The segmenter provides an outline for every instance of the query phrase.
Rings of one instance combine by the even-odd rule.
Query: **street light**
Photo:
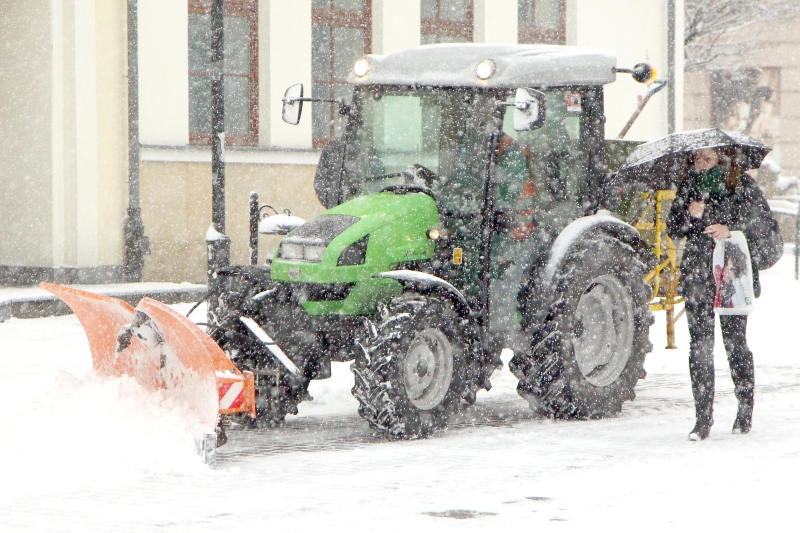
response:
[[[211,0],[211,67],[212,77],[211,81],[212,161],[212,223],[206,234],[207,254],[207,276],[209,287],[212,283],[212,276],[217,270],[230,264],[230,239],[225,233],[225,169],[224,156],[225,142],[224,117],[224,0]]]

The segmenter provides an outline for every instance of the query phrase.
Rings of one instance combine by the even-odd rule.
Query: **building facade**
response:
[[[719,59],[711,65],[689,71],[686,75],[687,85],[684,114],[687,128],[719,127],[746,133],[760,139],[774,149],[768,157],[785,176],[800,176],[800,91],[796,82],[800,81],[800,40],[797,36],[800,31],[800,16],[791,20],[772,24],[767,27],[752,25],[730,34],[726,38],[735,42],[747,42],[748,46],[740,54]]]
[[[384,54],[423,44],[453,42],[567,44],[613,50],[624,68],[648,60],[665,76],[669,54],[668,29],[670,4],[676,8],[676,28],[681,28],[682,0],[225,0],[226,182],[227,233],[232,239],[232,263],[247,262],[248,192],[257,191],[262,201],[308,219],[323,211],[311,187],[320,148],[342,130],[343,122],[331,104],[312,104],[297,127],[281,121],[281,99],[287,86],[301,81],[314,97],[347,98],[349,88],[344,81],[355,60],[366,54]],[[8,142],[0,144],[0,228],[0,284],[49,278],[84,282],[120,280],[123,255],[123,222],[128,199],[128,118],[126,0],[5,0],[0,7],[0,32],[20,45],[0,57],[0,122]],[[205,233],[211,218],[210,81],[213,66],[209,60],[210,0],[138,0],[139,121],[141,150],[140,181],[142,216],[151,251],[145,258],[144,279],[162,281],[203,281],[205,277]],[[607,135],[612,138],[623,127],[645,89],[625,76],[606,88]],[[654,97],[626,138],[647,140],[666,134],[669,126],[667,98],[664,93]],[[675,125],[682,128],[682,49],[676,48]],[[275,240],[262,239],[262,257]]]

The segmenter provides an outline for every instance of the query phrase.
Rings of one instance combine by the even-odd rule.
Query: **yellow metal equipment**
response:
[[[644,203],[644,208],[633,225],[651,245],[658,262],[654,269],[645,276],[645,280],[653,287],[653,298],[649,306],[652,311],[666,311],[667,349],[676,349],[675,340],[675,324],[681,317],[686,309],[682,309],[676,316],[674,307],[684,301],[677,291],[680,273],[679,266],[678,249],[674,241],[668,236],[666,231],[665,214],[675,197],[675,190],[657,190],[659,191],[642,193],[641,197]]]

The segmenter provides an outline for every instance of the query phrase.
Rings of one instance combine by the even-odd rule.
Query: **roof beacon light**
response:
[[[646,63],[640,63],[635,65],[633,69],[632,76],[634,80],[640,83],[647,84],[653,83],[657,77],[657,71],[653,65]]]
[[[650,64],[642,62],[635,65],[632,69],[624,68],[615,68],[614,71],[621,73],[627,73],[632,75],[632,77],[637,83],[650,84],[655,82],[657,77],[657,72],[654,66]]]
[[[482,80],[486,80],[490,78],[495,73],[496,67],[494,62],[489,59],[485,59],[478,64],[476,68],[476,76]]]
[[[370,68],[370,64],[367,58],[360,58],[354,63],[353,71],[357,77],[361,77],[365,76],[368,72]]]

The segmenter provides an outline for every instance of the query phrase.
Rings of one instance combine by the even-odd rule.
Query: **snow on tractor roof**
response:
[[[365,75],[359,77],[352,71],[348,77],[348,82],[360,85],[394,85],[505,88],[581,85],[601,85],[615,81],[616,55],[611,52],[588,48],[551,45],[436,44],[417,47],[386,55],[367,55],[369,66]],[[476,67],[487,59],[494,64],[493,73],[486,79],[479,78]]]

